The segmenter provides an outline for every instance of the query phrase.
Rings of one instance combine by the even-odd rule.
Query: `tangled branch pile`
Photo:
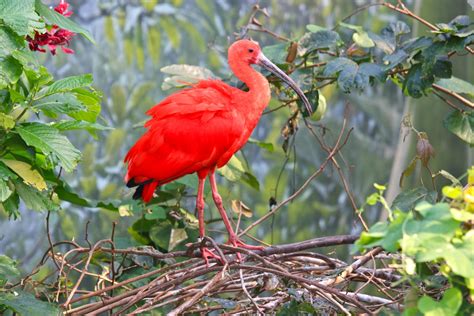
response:
[[[283,308],[289,308],[289,301],[297,302],[304,309],[348,314],[355,312],[375,313],[383,307],[400,310],[404,284],[399,284],[394,287],[392,283],[401,280],[395,269],[386,264],[395,257],[383,253],[379,247],[354,260],[351,264],[310,250],[315,248],[339,246],[353,243],[358,238],[355,234],[318,238],[296,243],[269,247],[255,252],[226,245],[217,245],[212,239],[204,239],[205,243],[223,256],[224,264],[212,259],[208,266],[199,256],[199,243],[190,245],[187,251],[180,251],[164,254],[150,248],[116,249],[113,240],[103,240],[85,248],[75,242],[57,243],[69,246],[69,251],[55,254],[54,261],[58,268],[56,280],[50,285],[49,299],[60,302],[67,315],[79,315],[93,313],[111,312],[115,315],[128,313],[132,315],[139,314],[157,308],[168,311],[170,315],[216,311],[232,314],[249,313],[271,314]],[[121,279],[121,272],[143,266],[147,260],[153,260],[156,266],[162,266],[127,279]],[[99,267],[92,263],[97,256],[103,261],[109,261],[111,265]],[[39,285],[29,276],[22,284],[35,288]],[[53,259],[49,250],[41,264],[46,264]],[[130,259],[131,265],[125,265],[126,258]],[[378,293],[371,296],[362,292]],[[240,252],[241,260],[236,260]]]

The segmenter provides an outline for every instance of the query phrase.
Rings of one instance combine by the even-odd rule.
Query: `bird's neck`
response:
[[[235,62],[229,61],[229,65],[237,78],[246,84],[249,89],[245,96],[247,98],[246,102],[238,102],[246,108],[241,109],[245,112],[248,120],[254,121],[255,125],[258,121],[263,111],[270,101],[271,95],[269,84],[267,79],[260,73],[254,69],[247,63],[240,61]]]

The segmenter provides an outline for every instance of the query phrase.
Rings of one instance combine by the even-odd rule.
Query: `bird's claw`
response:
[[[256,246],[247,244],[242,241],[236,236],[231,236],[228,241],[227,243],[235,247],[243,248],[245,249],[257,251],[255,250],[262,250],[265,248],[262,246]],[[242,261],[241,253],[237,252],[237,257],[238,261]]]
[[[225,263],[224,259],[220,256],[216,254],[212,251],[206,247],[201,247],[201,254],[207,266],[209,265],[209,259],[215,259],[218,261],[223,265],[225,264]]]

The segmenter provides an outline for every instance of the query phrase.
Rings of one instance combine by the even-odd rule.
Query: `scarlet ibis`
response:
[[[293,80],[264,56],[258,43],[250,40],[238,40],[228,48],[228,63],[237,78],[247,85],[249,91],[243,91],[218,80],[203,80],[191,87],[172,94],[145,113],[153,117],[144,125],[148,129],[129,151],[125,158],[128,163],[128,171],[125,178],[128,187],[138,187],[133,197],[149,203],[157,187],[191,173],[197,173],[198,183],[196,206],[198,212],[199,230],[201,238],[205,236],[204,219],[204,202],[203,195],[205,179],[209,176],[213,199],[228,231],[230,244],[253,250],[261,249],[261,247],[244,244],[235,233],[227,216],[216,185],[215,170],[225,165],[236,152],[245,144],[258,122],[264,109],[270,101],[271,93],[267,79],[250,65],[257,64],[268,70],[287,83],[303,101],[308,112],[311,113],[311,106],[304,94]],[[203,258],[207,262],[209,258],[219,258],[211,251],[205,247],[201,248]]]

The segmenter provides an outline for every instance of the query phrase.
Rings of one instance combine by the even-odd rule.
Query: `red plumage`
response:
[[[147,130],[126,155],[125,162],[129,164],[125,179],[129,187],[138,186],[133,198],[140,198],[147,202],[151,200],[156,187],[177,179],[187,174],[197,173],[199,181],[196,204],[200,229],[200,236],[204,238],[204,204],[203,193],[205,178],[209,176],[213,198],[229,233],[229,242],[233,245],[257,250],[262,247],[247,245],[241,242],[233,230],[218,192],[214,173],[216,169],[225,165],[230,159],[246,142],[257,124],[263,110],[270,100],[270,91],[268,82],[265,77],[250,66],[257,63],[266,68],[287,82],[303,99],[310,112],[310,105],[303,93],[290,78],[269,61],[261,52],[258,43],[247,40],[234,42],[229,49],[229,65],[236,76],[247,85],[249,91],[245,92],[230,86],[219,80],[204,80],[189,88],[170,95],[146,113],[152,117],[145,125]],[[205,247],[201,247],[202,255],[205,260],[219,257]]]
[[[198,172],[208,173],[211,169],[225,165],[235,152],[241,148],[247,139],[242,139],[246,132],[245,119],[233,103],[237,96],[243,92],[216,80],[204,80],[191,88],[180,91],[168,97],[147,112],[152,118],[144,125],[148,130],[130,150],[125,159],[129,165],[126,177],[127,182],[133,179],[136,184],[152,180],[154,181],[145,185],[142,196],[144,201],[148,202],[151,198],[155,187],[177,179],[187,174]]]

